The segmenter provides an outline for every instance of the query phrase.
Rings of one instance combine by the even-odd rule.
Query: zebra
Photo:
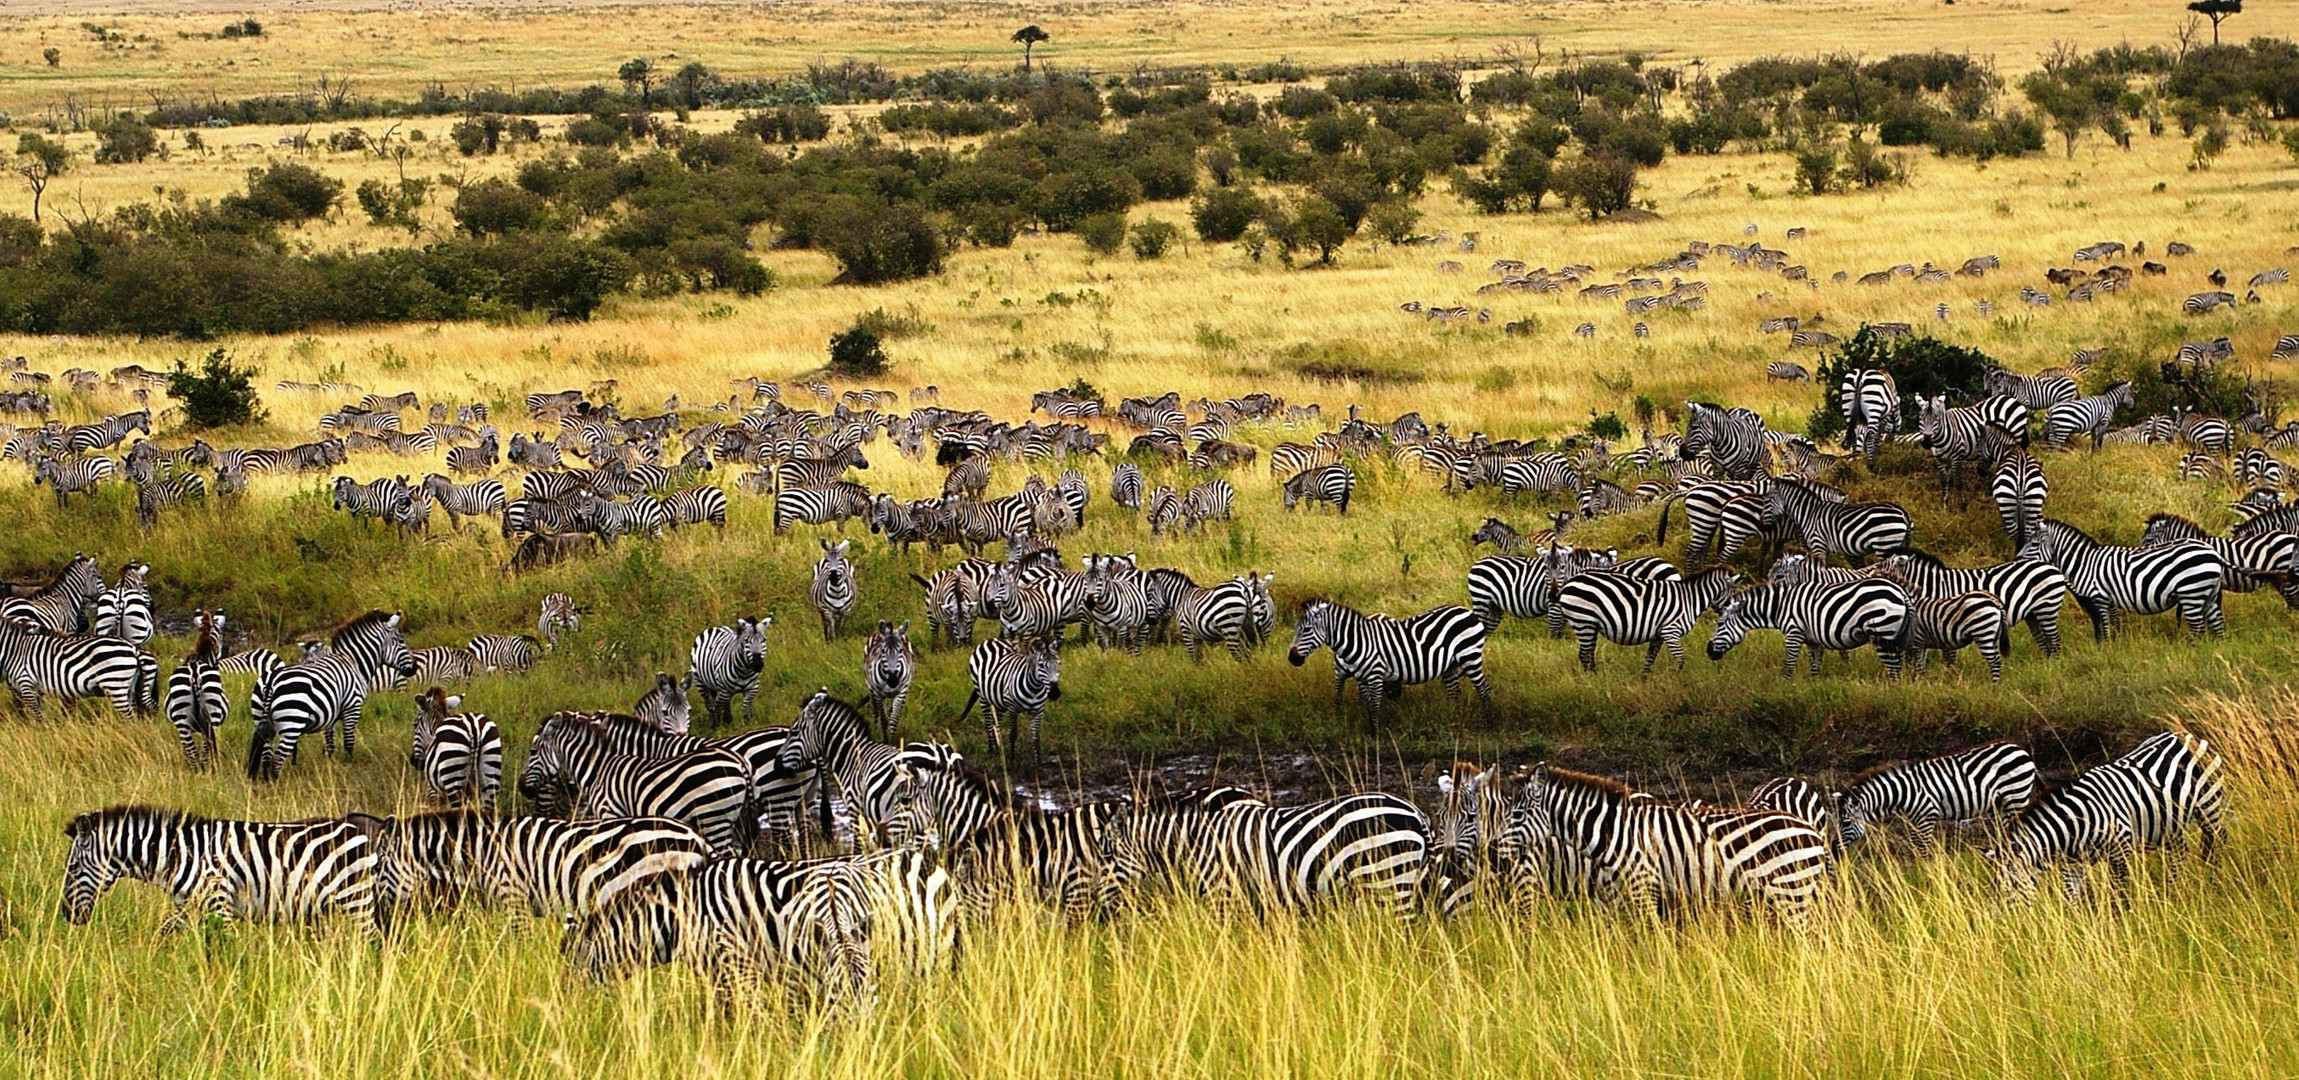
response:
[[[906,620],[898,624],[880,619],[876,629],[866,641],[864,649],[864,682],[868,699],[879,723],[882,738],[887,743],[900,745],[899,730],[900,714],[916,674],[917,661],[909,636],[910,623]]]
[[[1369,616],[1337,602],[1318,600],[1305,605],[1287,659],[1296,668],[1321,646],[1334,652],[1335,695],[1337,703],[1348,679],[1356,679],[1366,711],[1368,731],[1378,736],[1380,710],[1390,690],[1441,678],[1450,697],[1459,697],[1461,677],[1466,676],[1477,691],[1480,706],[1489,706],[1489,688],[1482,665],[1487,628],[1481,619],[1466,607],[1442,606],[1402,619],[1377,614]]]
[[[1505,495],[1528,491],[1540,493],[1577,492],[1581,485],[1581,474],[1560,454],[1541,454],[1528,458],[1514,458],[1502,462],[1496,472],[1501,493]]]
[[[2233,308],[2237,302],[2234,293],[2223,291],[2210,291],[2191,295],[2182,302],[2182,310],[2184,314],[2191,315],[2203,314],[2223,306]]]
[[[1649,644],[1644,670],[1649,671],[1664,646],[1682,667],[1686,659],[1681,643],[1696,618],[1723,598],[1739,581],[1738,575],[1725,568],[1713,568],[1687,578],[1653,580],[1616,572],[1592,571],[1574,577],[1560,585],[1551,606],[1573,630],[1579,643],[1578,657],[1584,670],[1595,671],[1596,642],[1600,635],[1622,645]]]
[[[1846,372],[1837,391],[1838,406],[1845,419],[1844,446],[1861,453],[1872,469],[1883,440],[1898,433],[1902,425],[1901,404],[1895,381],[1889,372],[1878,369],[1853,369]]]
[[[35,632],[22,623],[0,618],[0,672],[26,713],[38,719],[43,699],[52,696],[68,700],[99,696],[107,698],[121,716],[131,716],[158,705],[159,681],[156,661],[134,643],[119,638]]]
[[[1969,407],[1949,408],[1944,393],[1928,400],[1918,396],[1921,413],[1918,441],[1932,455],[1941,481],[1943,502],[1964,462],[1997,462],[2024,438],[2030,418],[2027,407],[2007,397],[1991,396]]]
[[[256,727],[248,748],[247,773],[251,779],[272,779],[293,756],[301,738],[316,731],[323,736],[325,748],[332,754],[337,729],[340,725],[346,758],[353,753],[367,691],[390,676],[412,677],[416,664],[402,634],[403,614],[374,610],[357,617],[330,634],[324,651],[259,680],[250,704]]]
[[[730,723],[734,696],[741,694],[743,721],[750,722],[764,664],[766,631],[773,621],[769,615],[754,619],[739,616],[731,625],[710,627],[695,637],[690,650],[690,674],[695,688],[703,694],[708,720],[715,725]]]
[[[1233,487],[1226,480],[1215,478],[1192,487],[1182,500],[1185,531],[1194,534],[1199,524],[1212,520],[1230,521],[1235,494]]]
[[[2277,337],[2269,357],[2269,361],[2285,361],[2299,356],[2299,334],[2288,334]]]
[[[62,449],[74,455],[114,447],[124,440],[129,433],[139,431],[148,437],[152,434],[150,409],[139,409],[128,413],[108,416],[96,422],[66,429]]]
[[[1482,557],[1471,564],[1466,577],[1469,606],[1490,633],[1504,617],[1543,619],[1552,611],[1557,590],[1564,580],[1587,569],[1611,569],[1615,567],[1606,553],[1577,550],[1567,546],[1555,546],[1536,556],[1501,554]],[[1672,565],[1667,574],[1676,575]]]
[[[1982,591],[1996,598],[2002,607],[2004,636],[1998,646],[2008,654],[2010,628],[2024,621],[2045,656],[2058,656],[2061,646],[2058,617],[2069,588],[2067,576],[2057,565],[2023,557],[1988,567],[1965,569],[1950,568],[1930,554],[1912,548],[1897,552],[1879,564],[1881,570],[1908,584],[1911,597],[1942,597]]]
[[[152,883],[168,890],[174,907],[162,926],[163,933],[181,930],[196,916],[259,918],[304,923],[335,916],[370,934],[376,931],[376,859],[370,835],[355,824],[337,819],[282,823],[222,820],[139,805],[120,805],[80,814],[64,828],[71,841],[63,878],[64,914],[73,926],[89,923],[97,900],[122,878]]]
[[[1499,886],[1504,895],[1514,895],[1512,878],[1518,853],[1505,843],[1506,821],[1515,794],[1504,784],[1511,779],[1500,766],[1485,768],[1459,761],[1448,771],[1437,775],[1440,804],[1430,827],[1431,863],[1425,875],[1439,897],[1441,914],[1452,918],[1474,903],[1480,891]],[[1512,778],[1521,782],[1521,773]]]
[[[1290,510],[1303,500],[1323,501],[1335,505],[1339,514],[1345,516],[1356,481],[1355,473],[1345,464],[1332,464],[1305,469],[1283,483],[1282,488],[1284,507]]]
[[[1690,461],[1704,456],[1711,461],[1721,475],[1729,479],[1745,479],[1762,471],[1769,457],[1763,436],[1764,430],[1761,419],[1745,410],[1728,410],[1712,404],[1687,401],[1686,406],[1690,415],[1687,432],[1679,450],[1680,458]]]
[[[2005,532],[2015,551],[2025,546],[2029,537],[2043,521],[2049,485],[2040,463],[2023,449],[2014,449],[1998,463],[1990,485]]]
[[[1775,811],[1788,814],[1810,825],[1827,843],[1832,858],[1839,849],[1839,836],[1832,801],[1820,788],[1799,777],[1776,777],[1761,784],[1746,797],[1745,804],[1748,809]]]
[[[2127,381],[2116,383],[2101,394],[2054,404],[2045,409],[2045,439],[2048,445],[2063,448],[2078,431],[2091,434],[2093,450],[2099,449],[2115,412],[2120,408],[2131,407],[2135,401],[2133,384]]]
[[[2022,557],[2053,563],[2067,574],[2071,593],[2092,620],[2097,640],[2106,641],[2115,631],[2119,609],[2152,615],[2177,607],[2190,634],[2224,634],[2225,622],[2221,604],[2222,582],[2230,571],[2225,559],[2201,542],[2182,541],[2151,548],[2105,546],[2075,527],[2057,519],[2046,518],[2020,553]]]
[[[496,724],[484,714],[451,713],[462,701],[436,686],[417,696],[409,765],[422,776],[428,801],[451,808],[469,804],[490,812],[494,809],[502,775],[502,739]]]
[[[472,653],[467,648],[448,646],[411,649],[416,668],[409,678],[422,681],[449,682],[467,681],[475,675],[475,665]]]
[[[829,797],[835,793],[856,814],[878,824],[888,821],[899,807],[899,778],[892,764],[901,747],[872,739],[862,713],[851,704],[820,689],[802,707],[776,752],[777,770],[784,776],[808,775],[815,778],[812,795],[822,831],[827,836],[831,828]]]
[[[1591,518],[1627,512],[1642,507],[1646,501],[1640,494],[1626,490],[1611,482],[1600,478],[1588,478],[1580,490],[1577,503],[1578,511],[1582,518]]]
[[[1171,486],[1159,485],[1149,496],[1146,509],[1146,516],[1152,536],[1158,536],[1180,524],[1185,516],[1184,504],[1179,494]]]
[[[1384,906],[1400,919],[1416,914],[1429,854],[1428,821],[1411,802],[1385,793],[1360,793],[1300,806],[1280,807],[1218,790],[1207,793],[1138,799],[1112,816],[1105,826],[1105,855],[1115,888],[1120,894],[1167,875],[1191,883],[1216,904],[1243,903],[1257,913],[1310,910],[1356,896]]]
[[[1121,462],[1113,468],[1109,491],[1111,501],[1132,511],[1139,512],[1142,507],[1145,480],[1141,468],[1130,462]]]
[[[845,620],[851,616],[858,603],[858,589],[853,565],[846,555],[852,541],[842,539],[834,547],[826,538],[820,541],[824,555],[813,567],[808,599],[820,617],[825,642],[833,641]]]
[[[691,704],[688,693],[692,685],[692,675],[675,678],[664,672],[657,672],[653,687],[634,704],[632,716],[662,733],[673,735],[687,735],[691,724]]]
[[[1016,801],[946,745],[913,743],[905,747],[895,760],[902,793],[896,832],[945,852],[956,879],[961,882],[968,911],[978,917],[989,915],[995,902],[1029,896],[1075,923],[1117,904],[1114,876],[1107,872],[1103,841],[1109,822],[1131,804],[1121,801],[1090,803],[1063,810],[1048,810]]]
[[[478,670],[486,673],[521,672],[532,668],[539,658],[539,642],[535,638],[524,635],[476,635],[469,643],[469,651]]]
[[[610,543],[621,535],[629,534],[660,540],[669,525],[669,517],[660,500],[648,495],[636,495],[626,502],[605,499],[590,491],[582,491],[573,496],[577,511],[590,523],[591,530]]]
[[[459,528],[461,516],[503,515],[508,504],[506,491],[500,481],[488,478],[466,483],[457,483],[445,475],[434,473],[423,476],[419,489],[447,512],[452,526]]]
[[[985,615],[995,618],[995,611],[985,611],[983,606],[988,580],[999,568],[999,564],[977,558],[969,558],[937,572],[930,580],[915,573],[910,576],[925,589],[925,613],[930,631],[954,645],[972,644],[975,621]]]
[[[397,521],[407,514],[413,496],[405,484],[391,477],[384,477],[362,484],[347,476],[338,476],[333,479],[332,508],[349,512],[355,519],[378,518],[387,521]]]
[[[2139,547],[2154,548],[2185,541],[2199,542],[2212,549],[2226,564],[2221,586],[2225,591],[2250,592],[2263,583],[2273,584],[2288,605],[2299,610],[2299,582],[2293,579],[2293,570],[2299,567],[2299,535],[2286,531],[2257,531],[2231,538],[2209,536],[2198,524],[2167,511],[2149,516]]]
[[[1613,781],[1543,765],[1536,766],[1520,791],[1515,818],[1535,842],[1585,869],[1593,893],[1656,921],[1663,909],[1710,907],[1732,901],[1759,902],[1791,929],[1802,929],[1829,874],[1829,844],[1812,824],[1785,812],[1688,806],[1640,798]]]
[[[1081,634],[1088,632],[1090,589],[1083,573],[1035,566],[1020,571],[1003,567],[992,588],[997,597],[1001,636],[1019,638],[1058,635],[1065,625],[1075,622],[1081,627]]]
[[[1007,755],[1008,742],[1001,731],[1004,719],[1011,717],[1014,745],[1020,742],[1022,719],[1028,716],[1033,769],[1043,762],[1041,732],[1046,704],[1061,697],[1059,639],[1050,637],[1026,641],[1010,638],[992,638],[977,645],[969,657],[968,669],[972,679],[972,690],[959,718],[962,722],[978,700],[984,705],[987,740],[1003,761]]]
[[[583,611],[569,594],[555,592],[545,595],[541,603],[537,626],[538,632],[547,649],[555,648],[559,644],[561,632],[575,633],[580,631]]]
[[[119,471],[110,458],[98,456],[61,461],[51,456],[42,455],[34,461],[34,484],[48,483],[54,487],[58,508],[66,507],[69,494],[84,492],[93,494],[98,484],[115,479]]]
[[[1250,571],[1245,575],[1225,581],[1208,588],[1194,588],[1177,599],[1172,614],[1183,642],[1193,662],[1202,662],[1203,645],[1212,642],[1224,642],[1234,660],[1243,662],[1245,646],[1254,639],[1255,607],[1258,599],[1267,594],[1268,583],[1275,577]]]
[[[164,711],[175,730],[188,765],[197,771],[215,759],[221,726],[228,719],[230,706],[218,665],[225,619],[224,612],[202,609],[194,615],[195,638],[194,646],[170,675],[166,689]]]
[[[868,489],[857,483],[840,481],[829,485],[782,489],[774,495],[773,528],[775,536],[785,535],[792,524],[801,522],[809,524],[843,523],[847,520],[867,513],[871,501]]]
[[[2210,367],[2223,360],[2231,360],[2235,357],[2231,339],[2225,335],[2206,342],[2190,342],[2182,344],[2175,354],[2174,363],[2184,366]]]
[[[161,510],[172,505],[203,502],[207,492],[207,482],[197,473],[188,472],[153,480],[137,485],[137,513],[139,526],[147,531],[156,523]]]
[[[1808,650],[1812,675],[1818,676],[1825,649],[1845,650],[1873,643],[1891,676],[1898,676],[1901,660],[1899,644],[1906,631],[1909,602],[1905,586],[1889,578],[1865,578],[1839,583],[1816,582],[1803,585],[1767,584],[1746,589],[1725,600],[1719,607],[1720,617],[1707,649],[1710,660],[1720,660],[1743,640],[1749,628],[1779,629],[1785,637],[1784,678],[1793,678],[1800,652]]]
[[[1936,850],[1939,825],[1985,818],[2007,819],[2029,807],[2037,793],[2037,766],[2027,750],[2009,741],[1994,741],[1947,755],[1915,762],[1882,766],[1863,771],[1835,795],[1844,845],[1861,844],[1872,826],[1894,819],[1904,822],[1919,856]]]
[[[2007,635],[2007,620],[2003,603],[1989,592],[1972,592],[1949,596],[1910,598],[1903,631],[1893,650],[1905,657],[1912,654],[1916,672],[1925,671],[1930,651],[1941,650],[1945,662],[1952,664],[1958,649],[1976,644],[1989,668],[1991,682],[2001,682],[2003,654]]]
[[[2076,400],[2079,394],[2075,380],[2065,375],[2041,373],[2031,376],[2021,376],[2001,368],[1992,368],[1985,374],[1984,383],[1987,393],[2009,397],[2036,411],[2047,411],[2051,406]]]
[[[1104,647],[1120,643],[1133,655],[1139,655],[1146,640],[1151,621],[1151,602],[1147,575],[1138,569],[1131,554],[1124,556],[1094,554],[1086,557],[1084,573],[1086,619],[1096,640]]]
[[[1765,497],[1764,519],[1767,524],[1783,521],[1796,528],[1815,562],[1823,562],[1831,552],[1840,554],[1856,567],[1869,558],[1907,545],[1912,527],[1906,511],[1894,503],[1838,503],[1829,501],[1802,482],[1784,479],[1775,482]]]
[[[499,459],[499,446],[497,434],[492,430],[488,430],[481,437],[477,446],[454,446],[449,448],[444,460],[450,472],[458,474],[486,474],[494,469]]]
[[[685,822],[702,834],[714,859],[739,854],[758,824],[747,811],[752,804],[751,768],[742,757],[728,750],[702,750],[674,757],[635,757],[614,752],[602,735],[579,715],[560,713],[546,719],[535,736],[518,781],[519,792],[532,800],[550,799],[556,789],[571,799],[573,820],[621,817],[666,817]]]
[[[145,582],[151,566],[137,562],[131,562],[124,565],[114,585],[96,595],[90,630],[93,635],[123,639],[140,647],[148,642],[155,631],[151,593]]]
[[[975,453],[951,464],[945,478],[941,494],[946,498],[954,497],[980,501],[986,491],[990,476],[991,460],[987,454]]]
[[[660,500],[666,517],[666,524],[675,527],[691,524],[710,524],[723,533],[727,523],[729,504],[725,492],[716,486],[702,485],[672,492]]]
[[[942,507],[949,515],[961,545],[971,554],[977,554],[990,543],[1005,542],[1036,533],[1036,516],[1030,500],[1021,495],[1011,495],[987,502],[945,499]]]
[[[790,728],[776,727],[748,730],[730,736],[708,737],[667,733],[643,718],[609,713],[566,712],[567,723],[583,726],[611,752],[631,757],[675,758],[706,751],[727,751],[744,760],[750,776],[750,816],[796,846],[809,792],[814,790],[816,772],[810,763],[786,769],[781,760],[782,749],[791,736]]]
[[[2127,881],[2130,856],[2144,850],[2165,849],[2175,855],[2184,850],[2189,825],[2198,827],[2204,858],[2209,859],[2224,838],[2224,790],[2219,777],[2223,761],[2204,739],[2184,732],[2162,732],[2145,740],[2120,758],[2085,771],[2068,785],[2046,796],[2014,820],[1993,860],[1998,888],[2015,899],[2033,896],[2035,874],[2056,862],[2061,866],[2065,893],[2074,901],[2084,889],[2084,863],[2106,860],[2116,885]]]

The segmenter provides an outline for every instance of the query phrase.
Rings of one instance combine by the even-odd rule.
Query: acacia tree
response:
[[[644,58],[634,58],[622,64],[618,69],[618,76],[627,88],[635,86],[640,94],[642,107],[648,107],[652,104],[649,99],[655,72],[653,65]]]
[[[36,224],[41,221],[41,199],[48,181],[68,169],[71,152],[61,143],[30,132],[20,135],[15,158],[10,169],[25,179],[32,193],[32,216]]]
[[[2213,29],[2215,46],[2220,44],[2219,25],[2223,19],[2242,12],[2242,0],[2195,0],[2187,5],[2188,10],[2204,15],[2210,19]]]
[[[1025,73],[1030,72],[1032,63],[1032,50],[1035,44],[1050,41],[1050,35],[1035,24],[1031,24],[1015,31],[1010,40],[1024,45],[1025,53]]]

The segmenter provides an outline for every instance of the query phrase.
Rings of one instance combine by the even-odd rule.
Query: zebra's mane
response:
[[[1843,792],[1848,797],[1871,780],[1904,767],[1910,763],[1903,760],[1896,760],[1869,767],[1857,774],[1844,785]]]
[[[2090,545],[2097,546],[2101,543],[2079,527],[2060,519],[2047,517],[2041,523],[2040,527],[2046,529],[2055,527],[2061,532]]]
[[[1633,793],[1627,786],[1611,779],[1552,766],[1547,769],[1548,782],[1561,787],[1582,789],[1609,799],[1624,801]]]
[[[1008,789],[998,784],[981,770],[963,759],[939,761],[935,770],[951,778],[961,787],[971,789],[973,793],[1002,811],[1017,811],[1034,810],[1035,807],[1020,800]]]
[[[1932,569],[1952,569],[1939,557],[1921,549],[1913,547],[1900,547],[1885,553],[1885,557],[1905,556],[1922,566]]]
[[[198,628],[198,633],[189,656],[202,662],[213,663],[222,656],[222,645],[213,615],[203,609],[195,620]]]
[[[371,627],[382,623],[394,617],[394,613],[377,609],[373,609],[342,624],[326,634],[331,645],[339,645]]]
[[[121,823],[151,821],[173,826],[194,826],[208,823],[216,819],[181,809],[157,807],[145,803],[121,804],[82,813],[65,827],[65,835],[76,838],[109,825]]]
[[[2209,536],[2209,532],[2192,520],[2181,515],[2167,511],[2151,514],[2146,520],[2147,528],[2152,529],[2159,523],[2170,523],[2192,531],[2196,537]]]
[[[39,588],[39,594],[49,594],[57,590],[72,573],[75,567],[85,560],[95,569],[94,560],[83,553],[76,553],[74,557],[53,573],[47,582]]]

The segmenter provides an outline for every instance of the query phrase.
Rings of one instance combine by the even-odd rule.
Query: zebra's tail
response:
[[[254,730],[250,740],[246,769],[249,779],[264,779],[266,753],[276,734],[275,724],[268,716],[260,716],[256,718]]]
[[[1655,544],[1665,544],[1670,511],[1677,500],[1673,494],[1662,499],[1663,512],[1657,527],[1655,540]]]
[[[909,576],[923,587],[931,590],[932,584],[925,578],[913,571]]]
[[[958,722],[964,722],[975,704],[980,698],[980,690],[977,686],[970,694],[961,712]]]

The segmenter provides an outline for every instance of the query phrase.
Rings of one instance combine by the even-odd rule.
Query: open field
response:
[[[1585,767],[1664,795],[1733,803],[1762,777],[1796,773],[1833,787],[1869,765],[2009,737],[2030,746],[2054,783],[2170,725],[2205,734],[2228,758],[2232,839],[2216,860],[2173,877],[2150,859],[2128,903],[2004,905],[1977,841],[1925,862],[1877,845],[1851,852],[1811,931],[1724,917],[1651,927],[1581,903],[1401,924],[1367,910],[1261,920],[1180,902],[1076,928],[1010,910],[975,928],[956,976],[886,981],[865,1017],[724,1000],[683,970],[594,987],[564,965],[553,921],[516,927],[491,910],[416,914],[380,945],[343,930],[208,925],[166,936],[159,890],[123,885],[80,927],[58,917],[65,822],[88,808],[134,801],[252,820],[421,810],[406,692],[374,693],[355,760],[307,749],[277,782],[242,776],[251,676],[233,676],[219,769],[187,771],[167,724],[83,702],[36,720],[0,711],[0,1076],[1978,1076],[2246,1077],[2299,1074],[2289,927],[2299,920],[2293,612],[2270,588],[2227,597],[2228,635],[2191,640],[2171,615],[2134,617],[2106,644],[2071,604],[2063,656],[2045,658],[2021,628],[1998,685],[1975,656],[1889,681],[1872,649],[1783,681],[1780,635],[1763,631],[1719,662],[1702,655],[1713,615],[1686,639],[1691,662],[1638,674],[1643,649],[1602,644],[1594,674],[1535,623],[1506,620],[1487,644],[1488,707],[1414,686],[1369,737],[1354,693],[1337,707],[1325,652],[1293,668],[1284,651],[1302,604],[1321,597],[1398,615],[1462,601],[1472,530],[1493,515],[1531,533],[1565,498],[1460,493],[1371,457],[1349,514],[1284,510],[1266,456],[1361,409],[1376,420],[1413,410],[1457,436],[1560,439],[1616,415],[1636,447],[1640,397],[1677,430],[1688,399],[1750,407],[1774,430],[1802,431],[1819,390],[1765,378],[1767,361],[1822,359],[1756,324],[1787,315],[1837,335],[1893,319],[2027,373],[2102,347],[2085,392],[2223,334],[2261,402],[2292,418],[2290,362],[2266,359],[2280,335],[2299,334],[2299,293],[2281,284],[2230,310],[2183,316],[2181,298],[2299,259],[2299,171],[2281,145],[2243,133],[2203,170],[2189,136],[2139,132],[1983,162],[1905,148],[1906,182],[1806,197],[1787,152],[1672,153],[1637,177],[1642,220],[1588,221],[1570,210],[1480,215],[1435,176],[1414,203],[1434,244],[1347,243],[1331,267],[1291,268],[1189,235],[1187,200],[1141,203],[1127,216],[1182,224],[1186,239],[1160,260],[1093,255],[1071,234],[1027,231],[1009,247],[953,247],[941,274],[868,288],[839,285],[830,255],[756,244],[773,289],[614,296],[587,322],[525,316],[190,340],[0,335],[37,372],[193,363],[216,347],[258,370],[265,422],[204,434],[219,446],[291,446],[359,392],[280,392],[280,379],[489,406],[502,432],[530,431],[523,395],[609,381],[625,416],[654,415],[676,394],[687,428],[725,417],[733,378],[773,379],[801,407],[832,335],[872,310],[899,317],[887,374],[836,388],[938,386],[941,404],[1022,423],[1033,392],[1083,381],[1110,400],[1177,390],[1186,402],[1264,392],[1323,407],[1321,427],[1243,424],[1236,521],[1165,538],[1106,497],[1111,459],[1078,459],[1093,500],[1064,553],[1126,552],[1206,581],[1273,572],[1278,632],[1244,659],[1068,645],[1031,795],[1066,804],[1122,791],[1134,780],[1240,783],[1288,802],[1373,786],[1433,805],[1435,772],[1456,759]],[[1011,28],[1034,18],[1056,33],[1038,60],[1104,74],[1146,66],[1491,59],[1502,45],[1719,64],[1779,53],[1965,50],[2016,76],[2061,38],[2087,49],[2168,39],[2178,10],[2120,0],[2067,10],[2026,3],[1291,3],[562,5],[536,10],[437,4],[108,4],[103,14],[37,0],[0,14],[0,107],[27,129],[69,95],[84,109],[306,90],[322,74],[387,99],[448,87],[606,84],[633,52],[757,77],[849,55],[897,71],[1012,64]],[[756,722],[783,724],[817,688],[860,699],[862,635],[879,620],[911,620],[921,664],[902,728],[991,761],[961,649],[930,642],[915,581],[960,554],[897,551],[856,522],[771,535],[771,505],[719,469],[732,517],[515,577],[492,519],[409,538],[330,509],[327,475],[257,478],[244,501],[172,509],[142,532],[128,484],[58,505],[18,461],[0,461],[0,578],[30,579],[88,551],[110,577],[129,559],[150,562],[163,666],[183,653],[194,608],[227,611],[235,640],[279,648],[370,608],[404,611],[415,648],[530,630],[542,595],[566,591],[591,609],[582,629],[530,672],[464,683],[464,707],[500,721],[513,775],[541,718],[559,708],[627,709],[658,672],[684,672],[695,632],[746,614],[773,616]],[[196,203],[237,191],[251,168],[292,159],[342,180],[505,177],[550,154],[566,117],[543,117],[546,144],[464,158],[434,116],[408,161],[279,146],[354,125],[236,126],[139,164],[94,164],[92,132],[60,135],[80,158],[45,194],[51,229],[137,201]],[[2179,446],[2041,452],[2053,515],[2126,545],[2159,510],[2226,532],[2239,485],[2178,480]],[[1618,302],[1478,289],[1494,259],[1622,273],[1706,243],[1759,241],[1811,269],[1817,288],[1711,257],[1706,308],[1628,316]],[[1918,545],[1964,567],[2011,556],[1984,489],[1943,498],[1920,447],[1890,446],[1873,472],[1849,460],[1831,478],[1855,498],[1905,504]],[[2092,302],[2029,307],[2015,293],[2107,238],[2197,251]],[[338,253],[448,241],[456,228],[439,198],[410,230],[369,224],[354,205],[279,234],[288,249]],[[854,538],[862,601],[842,638],[825,643],[805,593],[819,538]],[[1572,544],[1680,558],[1684,521],[1646,508],[1573,525]],[[939,494],[944,470],[874,441],[862,482],[906,500]],[[1863,286],[1828,277],[1995,254],[2003,269],[1979,279]],[[55,418],[75,424],[135,407],[124,391],[57,389]],[[334,471],[359,478],[443,471],[441,457],[371,453]],[[1490,319],[1444,324],[1399,312],[1401,302],[1490,308]],[[993,496],[1060,466],[1000,462]],[[267,25],[261,40],[197,37],[251,13]],[[843,139],[881,106],[830,106]],[[1359,379],[1304,373],[1321,356],[1360,367]],[[697,110],[697,132],[730,130],[737,111]],[[976,140],[888,139],[904,147],[967,150]],[[1145,462],[1152,486],[1203,476]],[[2227,30],[2287,33],[2256,10]],[[0,212],[31,209],[11,179]],[[122,35],[103,49],[82,20]],[[1103,419],[1117,450],[1136,432]]]

